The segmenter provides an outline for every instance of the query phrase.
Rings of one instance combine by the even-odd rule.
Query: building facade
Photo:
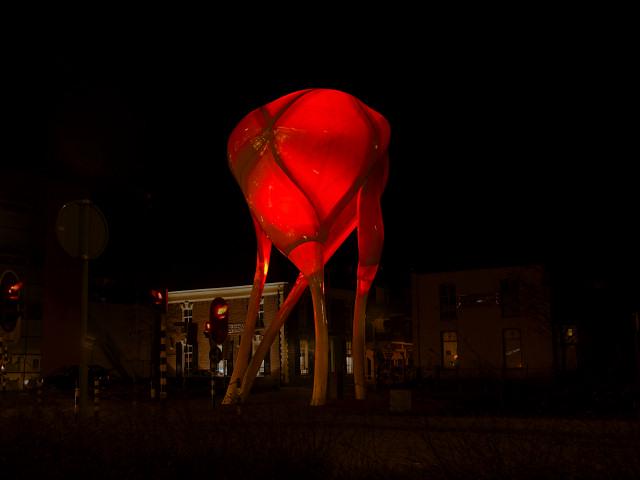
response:
[[[0,282],[11,277],[20,282],[19,301],[19,314],[17,322],[2,322],[0,329],[0,390],[22,389],[41,375],[41,353],[43,298],[43,282],[42,269],[44,254],[44,219],[41,196],[30,190],[21,190],[17,187],[22,180],[8,176],[3,177],[3,187],[0,191]]]
[[[410,316],[404,313],[404,301],[394,302],[390,301],[389,290],[377,286],[369,295],[365,323],[365,381],[371,385],[389,385],[409,381],[412,368]],[[353,390],[353,355],[352,344],[355,291],[348,288],[327,287],[325,293],[329,334],[329,397],[339,397]],[[311,297],[306,291],[287,324],[287,336],[291,353],[290,372],[291,383],[303,385],[312,383],[314,357],[314,330],[313,309]]]
[[[552,378],[554,371],[554,352],[549,290],[543,268],[538,266],[499,268],[420,274],[414,274],[412,279],[414,360],[418,374],[423,378]]]
[[[244,326],[252,285],[239,286],[191,290],[173,291],[168,292],[168,312],[166,318],[166,336],[167,372],[169,377],[184,378],[210,372],[209,347],[209,340],[204,334],[205,323],[209,320],[209,306],[215,298],[220,297],[227,301],[229,309],[229,334],[222,347],[222,361],[215,367],[219,376],[230,376],[244,330]],[[285,331],[286,325],[281,328],[280,336],[273,344],[259,371],[257,385],[263,384],[276,385],[288,383],[289,362],[288,347]],[[263,337],[264,332],[274,319],[287,292],[288,284],[281,282],[265,284],[253,338],[252,354],[256,350]]]

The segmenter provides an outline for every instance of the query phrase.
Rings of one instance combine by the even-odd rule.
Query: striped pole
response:
[[[0,379],[2,392],[6,392],[6,366],[8,362],[8,358],[7,347],[0,341],[0,356],[1,354],[0,363]]]
[[[77,380],[76,383],[74,391],[74,416],[77,418],[79,411],[79,399],[80,391]]]
[[[94,382],[94,416],[98,416],[100,409],[100,404],[99,406],[100,400],[100,386],[99,379],[95,377]]]
[[[167,395],[166,388],[166,379],[167,367],[166,360],[167,362],[166,353],[166,328],[164,318],[162,318],[160,328],[160,363],[159,368],[160,378],[159,382],[160,390],[159,397],[160,395],[160,400],[165,400]]]

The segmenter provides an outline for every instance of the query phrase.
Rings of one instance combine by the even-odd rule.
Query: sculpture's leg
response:
[[[235,360],[232,375],[224,398],[222,403],[227,404],[236,403],[238,399],[238,391],[240,382],[244,376],[248,363],[250,351],[255,328],[255,324],[258,313],[264,286],[268,270],[271,248],[271,242],[254,218],[254,225],[256,233],[257,243],[257,253],[256,268],[252,290],[249,302],[248,310],[242,335],[239,350]]]
[[[352,345],[355,391],[356,399],[364,400],[366,396],[366,389],[364,372],[365,354],[365,338],[366,310],[368,294],[378,268],[384,240],[384,230],[380,203],[380,199],[384,185],[385,169],[386,165],[381,162],[373,172],[360,192],[358,200],[358,246],[359,254],[357,280],[357,286],[354,312]]]
[[[276,315],[273,321],[268,325],[263,338],[259,346],[251,360],[250,364],[244,375],[241,390],[239,394],[241,403],[245,401],[250,391],[261,364],[264,359],[269,352],[271,346],[277,337],[281,328],[306,288],[308,283],[305,277],[300,273],[294,285]]]
[[[311,402],[312,406],[325,405],[327,391],[329,350],[328,331],[324,293],[324,278],[323,244],[315,241],[309,241],[300,245],[290,252],[289,257],[305,276],[309,284],[312,297],[314,312],[315,338],[314,371],[314,383]]]
[[[309,278],[309,284],[312,297],[314,312],[315,336],[314,371],[314,379],[311,406],[320,406],[326,404],[328,373],[329,347],[328,330],[324,292],[324,288],[323,269]]]
[[[253,357],[242,381],[242,388],[240,394],[241,401],[244,402],[248,396],[260,366],[265,357],[268,353],[271,346],[277,337],[279,331],[307,286],[308,282],[302,273],[297,278],[295,283],[273,321],[268,327],[260,344]],[[323,263],[325,264],[354,229],[356,225],[355,216],[355,201],[353,210],[349,206],[338,219],[335,224],[337,234],[330,232],[324,251]]]

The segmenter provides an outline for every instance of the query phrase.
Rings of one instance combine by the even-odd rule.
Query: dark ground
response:
[[[586,413],[574,417],[538,414],[477,413],[449,408],[453,401],[442,393],[413,390],[411,411],[390,412],[390,390],[371,392],[367,400],[359,403],[347,394],[345,399],[329,401],[327,407],[309,407],[310,389],[289,387],[274,391],[255,392],[242,408],[213,406],[204,391],[194,395],[173,391],[164,405],[148,400],[147,391],[138,391],[138,400],[134,403],[129,391],[104,392],[99,415],[80,422],[74,416],[72,394],[45,392],[43,406],[38,406],[36,394],[9,392],[0,397],[0,465],[17,472],[12,478],[65,478],[89,475],[93,478],[173,478],[184,475],[206,475],[212,478],[425,478],[445,479],[524,478],[640,478],[640,421],[632,417],[597,416]]]

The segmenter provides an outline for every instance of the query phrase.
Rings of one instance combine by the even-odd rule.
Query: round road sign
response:
[[[103,252],[108,240],[108,230],[106,221],[101,211],[90,200],[76,200],[63,205],[58,214],[56,225],[56,231],[59,242],[65,251],[74,258],[95,259]]]

